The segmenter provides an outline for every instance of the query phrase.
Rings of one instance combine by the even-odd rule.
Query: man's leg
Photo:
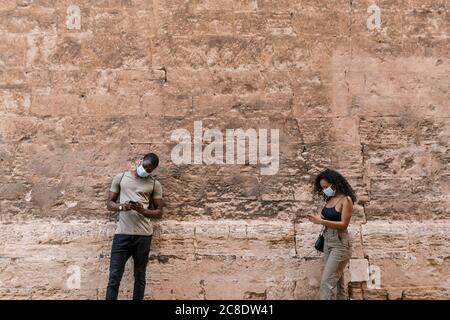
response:
[[[116,234],[113,239],[110,262],[109,278],[107,290],[106,295],[106,300],[117,300],[119,288],[122,277],[124,271],[125,265],[131,254],[130,246],[131,242],[131,236],[127,235],[120,234]]]
[[[142,300],[144,297],[146,282],[146,269],[148,261],[149,254],[151,241],[151,236],[136,236],[135,244],[133,252],[134,270],[134,283],[133,300]]]

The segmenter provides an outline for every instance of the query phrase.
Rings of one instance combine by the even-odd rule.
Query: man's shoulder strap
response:
[[[152,197],[150,198],[153,198],[156,182],[156,177],[154,176],[152,177],[153,181],[153,186],[152,191],[150,196]]]
[[[119,190],[121,187],[121,182],[124,176],[125,172],[123,172],[119,182]]]

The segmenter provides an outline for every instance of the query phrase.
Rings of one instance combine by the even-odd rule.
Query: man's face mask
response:
[[[143,162],[142,160],[138,166],[137,165],[136,171],[137,175],[142,178],[145,178],[149,176],[150,175],[144,168],[142,164]]]
[[[327,197],[331,197],[335,195],[335,189],[334,191],[331,187],[331,184],[330,186],[323,190],[323,192]]]

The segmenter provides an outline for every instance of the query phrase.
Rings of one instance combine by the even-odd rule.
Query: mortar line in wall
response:
[[[350,63],[352,62],[353,44],[352,37],[352,33],[353,15],[353,5],[352,0],[350,0],[350,21],[349,30],[350,48]]]
[[[361,151],[362,167],[362,178],[364,182],[365,180],[365,159],[364,154],[365,148],[365,144],[361,142],[360,131],[361,133],[361,117],[357,116],[358,122],[358,135],[360,138]],[[366,214],[365,203],[362,203],[363,223],[363,224],[367,223],[367,218]],[[369,190],[367,190],[367,194],[369,195]]]
[[[362,298],[362,300],[366,300],[364,287],[363,282],[360,282],[360,286]]]
[[[361,246],[363,258],[366,258],[364,247],[363,241],[362,230],[362,224],[360,224],[359,227],[359,239]]]
[[[159,18],[156,13],[157,9],[158,11],[159,4],[158,0],[152,0],[152,9],[153,17],[154,35],[157,36],[157,31],[159,27]],[[152,61],[153,59],[153,54],[152,56]],[[153,46],[152,47],[153,49]]]
[[[350,3],[349,20],[350,20],[349,27],[349,31],[350,49],[350,53],[349,62],[345,71],[345,82],[347,86],[347,91],[350,98],[350,108],[352,99],[351,98],[351,94],[350,85],[348,81],[348,75],[350,72],[352,64],[353,56],[353,47],[352,34],[353,14],[352,0],[350,0],[349,5]]]
[[[403,12],[400,14],[401,18],[401,46],[402,52],[404,52],[404,42],[403,38],[404,32],[404,21],[405,17],[404,16],[404,12]]]
[[[366,286],[369,280],[370,262],[368,255],[367,257],[364,249],[362,231],[362,227],[361,223],[359,227],[360,229],[360,240],[363,256],[364,259],[367,259],[368,263],[368,268],[367,273],[368,271],[368,278],[366,282]],[[363,282],[360,283],[362,296],[363,300],[366,300],[365,292]]]
[[[298,256],[297,247],[297,243],[296,234],[297,236],[296,228],[296,224],[294,220],[293,224],[294,234],[294,250],[296,258]]]
[[[295,294],[297,287],[297,280],[294,280],[294,285],[292,295],[292,296],[295,300]]]
[[[194,252],[193,253],[195,258],[197,246],[196,234],[196,230],[197,226],[194,226],[194,241],[193,245],[194,249]]]

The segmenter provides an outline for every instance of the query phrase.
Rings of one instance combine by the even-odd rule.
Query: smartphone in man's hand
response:
[[[133,201],[129,201],[131,208],[132,209],[137,211],[138,210],[141,208],[143,208],[143,207],[142,203]]]

